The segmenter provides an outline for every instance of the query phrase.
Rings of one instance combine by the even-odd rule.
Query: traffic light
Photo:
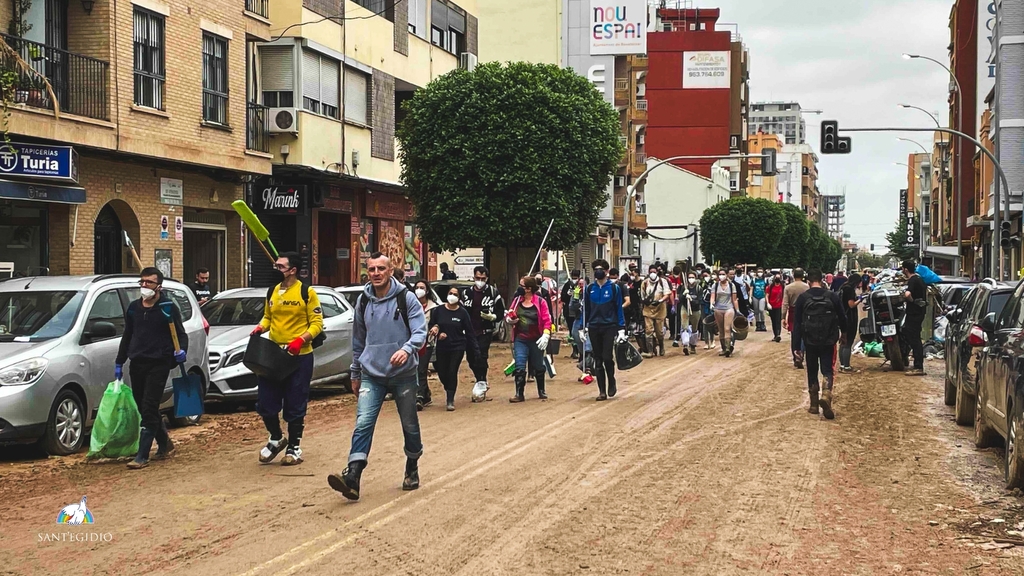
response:
[[[870,244],[870,251],[874,252],[873,251],[875,250],[875,246],[874,244]]]
[[[1011,223],[1008,221],[1001,222],[1000,239],[1000,243],[1003,248],[1011,248]]]
[[[762,151],[762,161],[761,170],[762,176],[773,176],[777,175],[777,163],[776,159],[777,155],[777,150],[774,148],[764,148]]]
[[[823,121],[821,125],[821,154],[849,154],[852,150],[852,141],[850,137],[840,137],[839,134],[838,122],[833,120]]]

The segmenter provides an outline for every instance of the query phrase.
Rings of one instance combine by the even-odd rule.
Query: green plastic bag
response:
[[[881,357],[883,354],[883,344],[880,342],[869,342],[864,344],[864,349],[865,355],[869,357]]]
[[[109,383],[99,404],[98,413],[91,432],[89,459],[131,457],[137,454],[139,445],[141,418],[130,387],[118,380]]]

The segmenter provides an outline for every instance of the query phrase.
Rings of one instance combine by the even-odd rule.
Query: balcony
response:
[[[638,169],[642,171],[646,169],[646,157],[645,153],[641,152],[636,152],[633,157],[633,168],[635,172]]]
[[[629,57],[630,61],[631,67],[636,71],[649,69],[649,60],[648,56],[632,55]]]
[[[47,45],[0,33],[4,40],[29,66],[36,74],[30,73],[20,68],[12,57],[0,57],[0,72],[11,72],[17,76],[13,89],[13,103],[41,109],[54,110],[55,104],[41,77],[46,77],[52,87],[59,112],[101,120],[109,120],[107,81],[109,64],[105,61],[73,53]]]
[[[245,9],[246,11],[257,15],[263,18],[269,18],[269,0],[245,0]]]
[[[616,106],[624,106],[629,103],[630,95],[630,87],[628,78],[615,78],[614,85],[614,97]]]
[[[268,112],[269,108],[260,104],[248,102],[247,107],[246,132],[246,149],[266,153],[270,152],[269,116]]]
[[[638,99],[632,109],[632,119],[646,122],[648,117],[648,101],[645,99]]]

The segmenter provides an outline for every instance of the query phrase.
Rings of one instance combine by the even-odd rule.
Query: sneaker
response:
[[[176,449],[172,441],[168,437],[168,442],[165,449],[158,449],[151,460],[163,460],[170,457],[171,453]]]
[[[454,401],[448,401],[446,405],[446,411],[455,411],[455,405]]]
[[[905,371],[905,375],[910,376],[925,376],[925,370],[916,368],[912,368]]]
[[[775,336],[772,341],[778,343],[781,342],[781,336]]]
[[[270,439],[265,447],[260,450],[259,457],[259,461],[262,463],[268,463],[274,460],[280,452],[284,451],[287,447],[287,439],[283,437],[277,441]]]
[[[281,464],[284,466],[293,466],[302,463],[302,452],[301,447],[288,447]]]
[[[144,468],[148,466],[148,460],[143,461],[133,460],[127,464],[127,468],[131,470],[139,470]]]
[[[672,343],[672,347],[676,348],[680,347],[679,341],[673,341]]]
[[[654,356],[654,354],[649,352],[645,352],[640,355],[644,358],[653,358]]]
[[[725,352],[725,357],[730,358],[735,348],[731,347],[726,351]]]

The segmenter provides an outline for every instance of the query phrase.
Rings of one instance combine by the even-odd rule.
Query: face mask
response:
[[[146,300],[150,299],[156,295],[155,289],[147,288],[141,288],[141,293],[142,297]]]
[[[696,281],[695,277],[688,277],[688,282],[691,283],[695,282]]]
[[[763,277],[763,273],[758,272],[757,275],[758,279],[759,278]]]
[[[654,272],[651,272],[649,275],[650,280],[655,280],[658,278],[658,274]]]
[[[474,283],[477,289],[481,289],[482,290],[486,285],[486,281],[482,280],[476,280]]]
[[[606,278],[608,273],[604,270],[595,270],[594,275],[597,280],[602,280]]]
[[[720,282],[724,282],[726,280],[727,276],[725,275],[719,275],[718,278]]]
[[[459,297],[455,295],[448,295],[447,298],[447,302],[452,305],[456,305],[459,301]]]
[[[416,297],[419,299],[422,299],[426,297],[426,290],[421,288],[415,290]]]

